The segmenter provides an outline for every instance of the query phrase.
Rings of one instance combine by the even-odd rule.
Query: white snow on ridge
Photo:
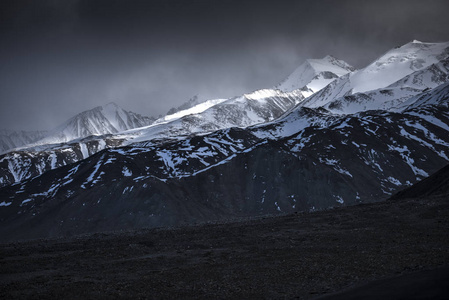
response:
[[[92,172],[86,180],[81,186],[81,187],[85,189],[86,188],[86,184],[90,183],[94,181],[94,178],[99,169],[103,162],[104,156],[104,154],[98,161],[94,168],[93,172]],[[103,173],[100,173],[95,180],[96,182],[102,174]]]
[[[85,143],[80,143],[79,146],[80,144],[80,148],[82,155],[82,156],[84,159],[88,157],[89,155],[89,153]]]
[[[403,103],[399,109],[400,111],[402,107],[402,111],[427,105],[442,105],[449,106],[449,82],[441,85],[431,90],[415,96]]]
[[[415,175],[420,176],[423,178],[429,176],[429,174],[423,170],[419,168],[414,165],[415,162],[414,159],[409,156],[411,152],[406,145],[402,146],[401,147],[397,146],[388,145],[388,149],[391,151],[395,151],[399,153],[404,161],[405,162],[406,162],[414,173]]]
[[[283,92],[279,90],[267,89],[252,92],[241,96],[228,99],[224,101],[210,102],[208,108],[187,118],[183,117],[177,118],[167,121],[161,121],[144,128],[136,129],[127,132],[129,133],[133,132],[136,136],[127,140],[124,145],[142,142],[157,138],[177,137],[182,138],[192,134],[202,134],[212,132],[221,129],[233,127],[240,127],[242,128],[273,120],[289,109],[304,99],[301,93],[297,91],[287,92]],[[183,112],[177,116],[180,116],[186,112]],[[200,109],[205,109],[205,105]]]
[[[89,110],[80,113],[65,122],[50,132],[42,139],[28,145],[28,147],[43,145],[62,143],[84,138],[90,136],[100,136],[106,134],[114,134],[131,129],[149,125],[154,120],[123,109],[116,104],[111,102],[103,106],[99,106]]]
[[[282,94],[279,90],[271,89],[260,89],[262,90],[257,90],[250,93],[244,94],[241,100],[239,101],[245,101],[245,97],[247,99],[253,100],[264,101],[265,98],[272,97],[280,96]]]
[[[319,73],[324,72],[331,72],[335,74],[340,77],[348,73],[353,67],[341,60],[336,59],[336,58],[329,55],[328,55],[321,59],[309,59],[307,60],[308,62],[313,68],[315,70]]]
[[[445,43],[423,43],[415,41],[389,51],[378,59],[363,69],[353,74],[350,79],[353,88],[352,93],[365,92],[387,86],[418,70],[439,62],[438,57],[444,53],[445,49],[449,47],[449,42]]]
[[[213,100],[208,100],[192,107],[161,118],[155,121],[154,125],[155,124],[165,123],[166,122],[175,120],[187,115],[193,114],[197,114],[202,112],[217,104],[221,103],[227,100],[228,99],[211,99]]]
[[[449,58],[449,42],[444,43],[410,43],[389,51],[366,67],[357,71],[344,75],[332,82],[327,86],[310,97],[304,100],[300,105],[313,108],[324,106],[336,101],[342,101],[344,96],[360,95],[354,99],[355,102],[347,111],[342,108],[340,112],[347,113],[352,113],[356,110],[360,111],[372,109],[389,109],[405,101],[410,97],[419,93],[421,88],[430,87],[440,84],[443,77],[435,79],[431,76],[444,74],[448,71],[440,63],[441,61]],[[399,82],[402,78],[406,82],[415,81],[423,83],[410,86],[412,87],[405,86]],[[439,65],[437,70],[434,64]],[[385,87],[389,91],[384,92]],[[424,69],[426,72],[419,72]],[[410,75],[409,79],[404,78]],[[349,102],[353,101],[350,97]]]
[[[364,93],[358,93],[348,96],[339,98],[325,105],[324,107],[333,113],[338,114],[352,114],[363,111],[374,110],[390,110],[401,105],[406,102],[412,97],[420,93],[422,91],[410,88],[397,88],[381,89],[371,91]]]
[[[313,93],[318,91],[337,78],[346,74],[354,70],[354,68],[345,62],[337,59],[331,56],[327,56],[321,59],[308,59],[281,83],[277,86],[275,88],[285,92],[292,91],[298,89],[304,89],[303,93],[305,97],[309,96]],[[329,76],[329,73],[333,73],[333,76]]]

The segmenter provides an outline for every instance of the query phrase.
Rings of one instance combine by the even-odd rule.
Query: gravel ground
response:
[[[393,200],[311,213],[305,213],[218,224],[206,224],[177,228],[144,230],[129,232],[100,233],[61,239],[24,241],[0,245],[0,299],[18,298],[45,299],[99,298],[210,299],[232,298],[237,299],[264,298],[311,299],[380,279],[398,276],[407,282],[410,276],[438,268],[449,266],[449,201],[446,196],[422,199]]]

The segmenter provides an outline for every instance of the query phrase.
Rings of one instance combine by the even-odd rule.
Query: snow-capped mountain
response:
[[[246,127],[274,120],[282,115],[309,96],[318,91],[334,80],[354,70],[352,66],[331,56],[327,56],[322,59],[308,59],[284,81],[273,89],[264,89],[245,94],[241,96],[228,99],[221,99],[201,101],[194,97],[184,105],[187,109],[171,114],[159,119],[152,125],[142,130],[138,129],[133,132],[141,136],[128,140],[127,144],[158,138],[176,136],[188,135],[193,133],[206,132],[233,127]],[[194,106],[190,104],[200,102]]]
[[[146,128],[139,129],[129,132],[134,134],[138,133],[139,136],[128,140],[125,144],[130,144],[157,138],[161,138],[185,136],[195,133],[205,133],[232,127],[245,127],[273,120],[279,117],[304,99],[302,95],[299,91],[295,91],[286,93],[278,90],[266,89],[268,90],[260,90],[237,97],[225,100],[221,99],[207,101],[191,108],[163,118]]]
[[[47,172],[39,176],[0,189],[1,206],[0,213],[2,236],[36,237],[128,228],[180,225],[184,222],[219,220],[223,218],[320,209],[385,199],[397,190],[410,185],[434,172],[449,162],[449,112],[447,104],[439,95],[449,94],[448,86],[443,86],[432,95],[427,93],[428,98],[441,98],[436,104],[424,101],[403,113],[380,111],[372,111],[351,115],[329,115],[325,110],[298,107],[278,120],[246,128],[230,128],[203,135],[191,136],[181,140],[154,140],[114,149],[106,149],[82,161]]]
[[[244,127],[272,120],[280,116],[304,98],[296,92],[284,93],[278,90],[262,90],[226,100],[221,99],[205,101],[195,106],[168,116],[158,119],[154,124],[110,135],[102,135],[56,143],[52,141],[62,141],[67,135],[61,135],[60,128],[56,130],[56,134],[39,141],[34,145],[0,156],[0,187],[6,185],[21,181],[27,178],[39,175],[49,170],[84,159],[93,154],[107,147],[115,147],[154,139],[183,138],[194,133],[203,133],[231,127]],[[86,116],[90,116],[93,112],[89,111],[80,114],[65,123],[62,128],[69,128],[71,133],[70,138],[74,137],[73,130],[77,126],[66,126],[66,124],[76,124]],[[100,118],[89,118],[88,124],[98,124],[100,120],[106,124],[111,124]],[[96,108],[94,112],[96,115],[101,108]],[[46,140],[53,143],[45,144]],[[113,130],[109,126],[106,130]]]
[[[228,99],[213,99],[209,100],[206,100],[202,102],[194,101],[195,102],[190,101],[177,108],[184,108],[182,109],[170,109],[168,114],[158,119],[154,123],[155,125],[165,123],[182,118],[183,117],[189,115],[199,114],[208,109],[218,104],[227,100]],[[195,106],[191,104],[196,103]]]
[[[19,182],[25,179],[39,175],[47,171],[58,168],[62,166],[74,163],[86,158],[106,148],[114,148],[119,146],[125,141],[125,137],[118,135],[102,135],[101,138],[93,136],[75,140],[66,143],[38,146],[21,150],[10,151],[0,156],[0,187]]]
[[[41,139],[49,133],[45,131],[20,131],[4,130],[0,130],[0,154],[12,149],[20,147],[37,141]]]
[[[445,59],[437,64],[433,64],[428,67],[413,73],[386,87],[362,93],[362,92],[337,98],[324,105],[325,108],[334,113],[342,113],[346,114],[369,110],[374,110],[378,109],[387,110],[393,110],[404,106],[410,98],[420,94],[424,91],[434,88],[444,83],[449,81],[449,60]]]
[[[437,85],[447,81],[447,60],[449,57],[449,42],[443,43],[425,43],[414,41],[399,47],[391,50],[364,68],[354,72],[347,74],[332,82],[321,90],[305,100],[301,105],[308,107],[319,107],[327,105],[334,101],[340,101],[344,97],[356,95],[356,99],[349,97],[347,102],[359,102],[358,109],[351,104],[351,109],[346,112],[343,108],[339,113],[353,113],[357,111],[363,111],[367,109],[385,109],[384,105],[385,101],[379,98],[378,101],[373,101],[369,93],[376,90],[381,90],[390,86],[399,90],[404,89],[405,93],[412,90],[416,90],[415,96],[421,89]],[[409,97],[402,97],[403,102]],[[369,103],[368,107],[364,103]]]
[[[49,170],[84,159],[93,154],[107,147],[116,147],[122,145],[127,145],[154,139],[166,139],[170,138],[183,139],[191,134],[212,132],[216,130],[233,127],[245,127],[274,120],[293,107],[304,97],[296,91],[287,93],[276,90],[261,90],[226,100],[222,99],[209,100],[187,109],[158,119],[151,125],[111,135],[92,136],[84,139],[75,139],[68,142],[45,144],[44,141],[56,141],[61,140],[60,135],[52,135],[51,139],[47,138],[39,141],[34,145],[0,156],[0,187],[6,185],[21,181],[27,178],[39,175]],[[83,113],[64,124],[73,124]]]
[[[113,103],[80,113],[57,128],[44,138],[16,152],[0,157],[0,186],[11,184],[52,169],[83,159],[107,147],[130,144],[157,138],[165,138],[185,136],[195,133],[204,133],[231,127],[245,127],[274,120],[305,99],[305,95],[309,95],[337,78],[354,69],[346,63],[329,56],[322,59],[309,59],[295,71],[284,83],[295,84],[299,89],[287,92],[276,89],[267,89],[255,91],[241,96],[228,99],[215,99],[203,101],[196,96],[177,108],[171,109],[169,114],[156,120],[123,110]],[[80,140],[94,134],[87,143]],[[114,134],[112,136],[101,136],[105,134]],[[282,85],[277,88],[288,89]],[[35,165],[41,166],[36,169]]]
[[[152,124],[155,119],[137,114],[123,109],[116,104],[112,102],[102,106],[97,107],[80,113],[59,126],[48,134],[46,137],[36,142],[36,145],[62,143],[81,138],[87,137],[91,135],[100,135],[116,133],[130,129],[146,126]]]
[[[154,122],[154,118],[146,117],[124,110],[114,103],[109,104],[91,109],[78,114],[50,132],[38,132],[23,136],[11,134],[17,141],[23,141],[22,145],[16,146],[14,151],[10,150],[0,156],[0,187],[17,182],[41,174],[46,171],[82,160],[97,152],[109,147],[115,147],[119,146],[133,135],[125,135],[118,133],[129,129],[145,126]]]
[[[374,62],[363,69],[353,74],[350,78],[352,85],[352,93],[363,92],[376,89],[387,86],[397,81],[414,72],[439,62],[449,57],[449,43],[425,43],[416,40],[403,46],[389,51]]]
[[[449,86],[449,82],[439,86],[432,90],[428,90],[418,95],[411,98],[402,104],[402,109],[406,112],[417,108],[431,105],[444,106],[448,106],[449,102],[449,92],[448,94]]]
[[[300,89],[304,97],[306,98],[320,90],[336,79],[356,69],[345,62],[328,55],[321,59],[309,59],[307,60],[282,82],[278,85],[275,88],[285,92],[289,92],[295,90]]]
[[[304,98],[304,88],[288,92],[272,89],[262,90],[225,100],[199,104],[161,119],[151,125],[108,136],[111,146],[105,146],[104,137],[94,136],[56,145],[34,154],[29,150],[12,152],[0,157],[0,178],[4,178],[4,187],[0,189],[0,233],[6,237],[36,237],[130,228],[179,225],[185,222],[208,221],[226,218],[319,209],[381,200],[431,174],[449,162],[449,98],[448,67],[449,43],[429,44],[416,41],[390,51],[364,69],[345,74],[308,98]],[[98,149],[84,156],[79,143],[89,144]],[[29,158],[31,153],[40,159]],[[52,147],[60,147],[54,153]]]
[[[186,110],[204,102],[204,100],[201,100],[198,95],[195,95],[186,102],[177,107],[173,107],[170,109],[168,111],[166,115],[171,115],[176,113],[180,111]]]
[[[388,52],[377,61],[372,63],[366,68],[355,72],[347,73],[354,69],[344,62],[329,56],[319,60],[308,60],[295,71],[285,82],[310,85],[290,92],[283,92],[279,90],[262,90],[225,100],[221,99],[205,101],[191,107],[189,107],[200,100],[194,97],[186,103],[186,109],[156,120],[152,125],[127,131],[126,133],[105,137],[99,136],[90,138],[88,143],[74,141],[70,143],[44,144],[49,141],[57,141],[74,138],[80,131],[77,124],[88,124],[83,131],[91,134],[99,131],[100,124],[106,124],[104,131],[111,132],[118,129],[121,120],[129,119],[116,105],[112,104],[79,114],[60,127],[52,137],[40,141],[43,146],[24,149],[25,152],[12,153],[0,159],[3,171],[0,176],[0,186],[10,184],[40,174],[45,171],[85,158],[108,146],[137,143],[157,138],[164,139],[171,137],[184,137],[194,133],[208,132],[231,127],[245,127],[274,120],[298,104],[308,107],[322,106],[334,113],[352,113],[372,109],[390,109],[421,93],[421,88],[431,88],[447,80],[447,43],[431,44],[413,42]],[[369,78],[388,77],[385,73],[393,68],[387,64],[397,65],[398,61],[410,67],[407,75],[386,87],[364,93],[349,94],[353,89],[347,89],[356,73],[377,72]],[[311,90],[322,77],[329,72],[333,74],[329,85],[304,101],[304,91]],[[343,90],[349,90],[347,97],[333,98],[327,97]],[[429,62],[434,62],[435,58],[441,60],[424,67]],[[419,65],[423,65],[422,69],[412,72]],[[110,116],[119,116],[118,121]],[[402,65],[402,74],[406,73]],[[87,116],[96,116],[90,120]],[[335,76],[343,76],[335,80]],[[63,131],[70,131],[65,135]],[[35,169],[36,164],[41,167]],[[415,63],[414,58],[420,61]],[[51,157],[58,156],[56,160]]]
[[[430,66],[414,72],[397,81],[389,86],[391,88],[412,88],[421,90],[434,88],[448,81],[449,81],[449,59],[442,59],[437,63],[430,65]]]

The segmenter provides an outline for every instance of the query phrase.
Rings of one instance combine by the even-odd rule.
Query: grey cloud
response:
[[[448,1],[416,1],[410,0],[382,1],[264,1],[208,0],[183,1],[167,0],[140,1],[110,0],[75,0],[67,1],[45,0],[39,1],[7,0],[1,2],[0,17],[0,105],[0,128],[27,129],[50,128],[79,112],[114,100],[126,109],[149,115],[158,115],[198,94],[208,98],[228,97],[277,84],[307,58],[318,58],[331,54],[361,68],[392,47],[417,39],[428,41],[449,41]]]

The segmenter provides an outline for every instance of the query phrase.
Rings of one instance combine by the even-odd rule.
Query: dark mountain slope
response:
[[[442,165],[447,164],[449,137],[446,130],[414,114],[371,112],[335,118],[322,115],[321,122],[311,126],[295,127],[296,133],[284,137],[270,138],[270,132],[291,132],[285,128],[305,123],[314,124],[320,114],[309,109],[301,109],[304,113],[291,115],[298,119],[245,129],[232,128],[203,136],[194,136],[179,140],[156,140],[121,148],[104,150],[78,163],[51,171],[20,183],[0,189],[0,211],[1,235],[3,239],[28,238],[146,227],[172,226],[187,223],[221,220],[238,217],[288,213],[298,211],[323,209],[385,199],[400,188],[411,184],[437,170]],[[443,122],[449,123],[448,107],[427,107],[426,113]]]
[[[449,200],[449,164],[447,166],[441,169],[430,176],[417,183],[412,186],[401,191],[392,196],[391,199],[419,198],[424,198],[430,196],[447,196]]]

